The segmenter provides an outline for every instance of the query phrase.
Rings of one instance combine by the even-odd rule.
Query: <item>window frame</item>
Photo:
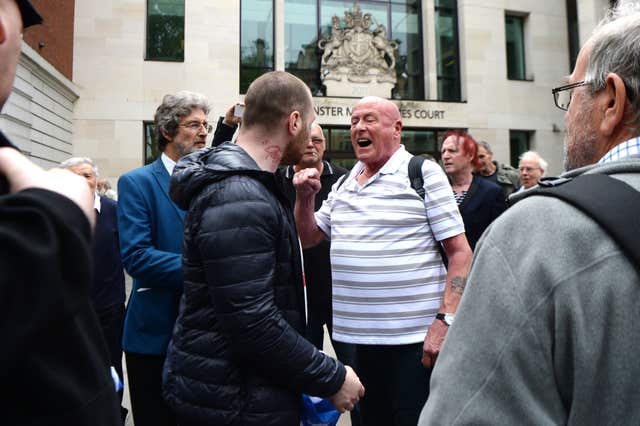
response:
[[[519,158],[523,153],[531,150],[533,136],[535,131],[531,130],[521,129],[509,129],[509,149],[510,163],[514,168],[518,168],[519,162]],[[514,147],[514,135],[518,135],[517,134],[526,136],[525,145],[525,150],[515,150]],[[519,143],[522,141],[516,141]]]
[[[242,73],[243,69],[258,70],[263,70],[263,73],[258,74],[256,78],[264,74],[276,70],[276,48],[277,44],[276,35],[277,34],[276,27],[276,0],[271,0],[272,16],[271,24],[272,30],[272,59],[271,57],[272,67],[248,66],[243,65],[242,56],[242,38],[243,16],[243,10],[242,3],[246,1],[253,1],[251,0],[240,0],[240,14],[239,43],[239,67],[238,71],[239,83],[239,94],[245,94],[251,82],[247,85],[246,90],[243,86]]]
[[[529,55],[531,50],[529,44],[528,26],[529,20],[529,14],[527,13],[510,11],[505,11],[505,51],[506,79],[512,81],[534,81],[533,77],[529,70],[528,65],[531,61]],[[511,76],[509,70],[509,44],[507,34],[507,18],[519,19],[521,23],[522,55],[522,77]]]
[[[460,40],[459,25],[458,4],[457,0],[451,0],[455,3],[453,7],[445,6],[440,6],[434,1],[434,27],[436,40],[438,37],[437,26],[438,12],[441,10],[446,10],[450,11],[454,17],[454,33],[456,36],[455,45],[455,54],[457,61],[456,71],[457,75],[457,92],[453,99],[445,99],[441,92],[440,85],[440,81],[455,81],[455,77],[444,76],[438,73],[438,64],[442,59],[441,54],[438,50],[438,44],[437,39],[434,47],[436,50],[436,77],[437,99],[438,101],[451,102],[460,102],[462,99],[461,63],[460,52]]]
[[[164,62],[185,63],[186,42],[185,44],[186,38],[185,36],[186,32],[186,0],[178,0],[183,2],[182,29],[182,52],[181,58],[154,57],[150,57],[148,45],[149,35],[150,16],[149,12],[150,8],[149,3],[155,0],[146,0],[145,17],[145,36],[144,57],[144,61],[155,62]]]

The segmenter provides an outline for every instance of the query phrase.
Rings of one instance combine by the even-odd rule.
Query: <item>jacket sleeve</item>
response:
[[[231,141],[236,130],[237,126],[233,127],[225,124],[223,122],[224,117],[219,117],[212,141],[212,147],[215,147],[225,142]]]
[[[234,198],[208,206],[204,211],[196,239],[196,246],[203,261],[209,293],[222,333],[227,336],[234,352],[248,365],[282,386],[320,396],[328,396],[337,392],[342,385],[346,372],[342,364],[320,352],[289,324],[274,301],[276,280],[288,259],[276,259],[276,248],[282,233],[280,219],[268,200],[255,197],[243,200]],[[234,188],[227,185],[218,192],[232,193]]]
[[[510,424],[528,425],[553,424],[566,424],[563,406],[556,391],[556,378],[549,354],[551,347],[543,343],[547,340],[542,335],[534,320],[545,311],[537,311],[547,302],[534,306],[527,305],[521,291],[527,279],[534,277],[527,285],[536,286],[545,274],[540,270],[533,270],[531,265],[544,264],[539,262],[549,251],[530,242],[530,230],[508,212],[490,227],[477,245],[465,290],[456,314],[455,322],[449,330],[432,374],[429,398],[421,414],[419,425]],[[517,241],[512,247],[525,247],[524,251],[509,251],[504,241]],[[532,213],[527,219],[533,223],[538,219]]]
[[[143,194],[143,189],[130,175],[124,175],[119,179],[118,186],[119,199],[118,204],[118,222],[120,249],[123,265],[128,274],[136,279],[145,281],[143,285],[181,290],[183,279],[181,259],[181,254],[160,250],[156,248],[154,241],[150,209],[154,208]]]
[[[506,200],[503,192],[501,188],[496,185],[496,186],[488,195],[491,201],[491,214],[490,223],[494,221],[498,217],[506,210],[507,206]]]
[[[17,193],[0,197],[0,338],[3,343],[0,352],[0,376],[5,376],[2,372],[27,350],[36,333],[46,330],[52,321],[60,322],[76,313],[80,308],[89,303],[88,294],[91,276],[91,261],[89,253],[90,225],[80,208],[67,198],[52,192],[40,189],[28,189]]]

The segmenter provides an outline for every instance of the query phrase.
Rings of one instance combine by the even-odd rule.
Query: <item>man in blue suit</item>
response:
[[[136,426],[175,425],[175,421],[161,394],[162,370],[168,343],[171,337],[182,291],[183,280],[181,259],[184,212],[176,206],[169,196],[170,176],[176,163],[180,158],[205,146],[205,140],[212,127],[207,122],[209,106],[205,96],[183,90],[175,95],[166,95],[155,113],[155,124],[157,129],[160,157],[149,165],[135,169],[120,177],[118,184],[118,222],[122,260],[127,273],[133,277],[133,286],[126,313],[123,334],[123,347],[125,355],[133,415]]]

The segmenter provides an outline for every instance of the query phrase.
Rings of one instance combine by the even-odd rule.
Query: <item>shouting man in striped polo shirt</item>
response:
[[[344,181],[336,183],[320,210],[314,214],[314,195],[320,188],[319,173],[314,169],[300,170],[294,178],[297,194],[295,209],[296,224],[304,247],[311,247],[328,237],[331,241],[331,261],[333,280],[333,336],[335,340],[355,344],[360,369],[358,373],[368,394],[361,401],[363,425],[415,425],[429,392],[429,376],[465,286],[471,255],[464,228],[451,188],[442,169],[435,162],[423,161],[422,169],[425,196],[423,200],[409,183],[408,166],[411,156],[401,144],[402,121],[397,105],[385,99],[367,96],[357,103],[351,117],[351,140],[358,162]],[[448,258],[448,271],[444,265],[439,250],[441,243]]]

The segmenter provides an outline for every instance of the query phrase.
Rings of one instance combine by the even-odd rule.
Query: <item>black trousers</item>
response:
[[[110,358],[111,364],[117,372],[120,379],[124,382],[122,363],[122,350],[121,346],[123,325],[124,321],[124,313],[125,309],[124,304],[117,304],[110,307],[96,311],[104,338],[106,342]],[[122,392],[119,392],[119,401],[122,402]]]
[[[125,352],[131,405],[134,422],[136,426],[176,426],[176,419],[162,397],[162,373],[165,356],[150,355]]]
[[[124,383],[125,379],[123,374],[122,361],[123,352],[121,345],[125,308],[124,304],[118,304],[102,309],[96,311],[100,324],[103,336],[107,345],[110,358],[111,364],[115,369],[121,381]],[[127,414],[127,409],[121,406],[121,416],[124,424]],[[118,392],[118,401],[122,405],[123,394],[123,390]]]
[[[428,397],[431,370],[426,370],[421,363],[423,343],[405,345],[355,345],[359,370],[356,372],[365,388],[365,395],[360,401],[361,418],[363,426],[416,426],[420,413]]]

